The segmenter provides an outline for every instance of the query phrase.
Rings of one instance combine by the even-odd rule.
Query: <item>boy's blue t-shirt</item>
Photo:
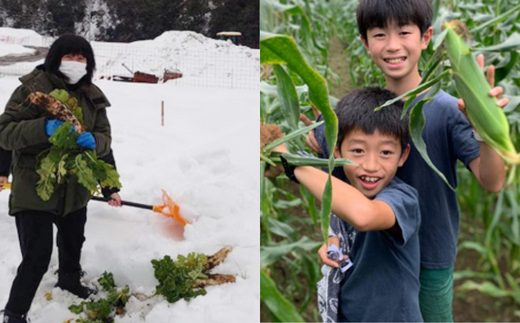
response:
[[[419,284],[420,262],[419,231],[421,220],[417,191],[399,179],[395,177],[386,187],[376,195],[375,200],[381,200],[388,204],[394,212],[398,224],[402,233],[397,237],[390,234],[387,230],[381,231],[358,232],[351,226],[344,222],[348,232],[348,242],[351,246],[349,256],[354,265],[346,273],[342,282],[339,301],[339,321],[371,322],[382,321],[389,322],[422,321],[419,303]]]
[[[413,187],[418,191],[422,220],[420,232],[421,252],[421,267],[428,269],[444,269],[453,265],[456,257],[460,214],[455,192],[449,188],[439,176],[429,167],[411,142],[411,152],[405,164],[398,169],[396,176]],[[479,146],[472,134],[473,129],[463,114],[457,109],[457,99],[441,90],[431,101],[422,107],[426,122],[422,135],[427,147],[428,155],[434,164],[444,175],[452,187],[456,187],[458,183],[456,171],[458,159],[468,168],[471,161],[480,156]],[[315,135],[326,157],[328,157],[327,145],[323,135],[324,129],[323,125],[315,129]],[[344,174],[341,168],[335,168],[333,175],[345,180]]]

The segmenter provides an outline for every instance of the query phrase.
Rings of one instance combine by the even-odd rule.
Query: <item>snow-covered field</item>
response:
[[[108,111],[112,126],[113,148],[123,187],[121,195],[124,200],[147,204],[161,204],[161,189],[165,189],[180,206],[182,214],[193,223],[186,226],[182,237],[172,219],[150,211],[128,207],[114,208],[105,203],[93,201],[89,204],[85,243],[82,256],[82,265],[87,274],[83,279],[92,284],[105,271],[113,272],[117,286],[128,285],[134,291],[152,295],[156,284],[150,260],[169,255],[175,259],[177,255],[192,252],[212,254],[225,245],[230,245],[234,248],[224,263],[213,270],[219,273],[236,275],[236,283],[206,288],[209,293],[187,302],[183,300],[171,305],[160,296],[144,302],[132,299],[127,306],[126,316],[116,318],[116,322],[255,322],[260,318],[259,300],[259,187],[257,149],[258,145],[257,116],[259,97],[258,90],[244,90],[182,87],[169,82],[162,84],[136,84],[97,80],[96,84],[103,90],[112,104]],[[59,323],[76,317],[67,307],[79,299],[52,286],[56,283],[57,253],[55,248],[49,270],[45,275],[35,298],[29,315],[33,323]],[[21,258],[14,219],[7,215],[8,192],[4,191],[0,193],[0,310],[7,301],[10,287]],[[0,78],[0,105],[4,105],[19,82],[15,77]],[[165,125],[161,126],[161,100],[165,107]],[[47,300],[44,295],[52,292],[52,300]]]

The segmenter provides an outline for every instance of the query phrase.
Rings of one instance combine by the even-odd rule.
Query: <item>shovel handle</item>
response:
[[[124,205],[125,205],[133,207],[145,209],[152,210],[154,209],[153,205],[149,205],[143,204],[127,201],[121,201],[123,206]],[[103,197],[93,196],[92,197],[91,199],[97,201],[107,202],[110,200]]]

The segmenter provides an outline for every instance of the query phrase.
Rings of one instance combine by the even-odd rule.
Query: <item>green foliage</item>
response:
[[[355,13],[359,0],[336,1],[260,0],[261,30],[277,34],[277,43],[262,47],[262,63],[282,64],[275,68],[264,65],[261,84],[260,113],[262,123],[278,124],[286,135],[294,132],[296,96],[300,112],[313,119],[309,98],[309,84],[279,56],[279,52],[292,53],[297,51],[310,68],[319,73],[330,85],[334,74],[327,65],[329,54],[327,48],[332,35],[337,37],[345,49],[342,58],[349,62],[348,78],[355,87],[372,86],[384,86],[384,76],[371,59],[359,38]],[[320,239],[317,233],[327,219],[316,216],[319,210],[312,195],[281,176],[275,179],[264,178],[265,165],[276,158],[264,153],[261,163],[261,224],[262,294],[265,287],[277,301],[266,301],[267,297],[262,296],[262,320],[267,321],[298,321],[287,317],[299,316],[308,321],[319,321],[319,317],[314,299],[320,264],[315,255],[315,247]],[[459,183],[457,190],[462,220],[460,231],[471,232],[470,236],[460,235],[460,248],[470,248],[479,252],[478,270],[454,275],[460,279],[476,279],[478,283],[468,283],[460,291],[474,290],[494,296],[510,298],[519,305],[520,259],[520,183],[518,173],[510,172],[510,181],[499,196],[483,191],[475,178],[463,165],[459,165],[458,173]],[[484,53],[486,66],[493,64],[496,68],[495,83],[502,86],[511,103],[504,109],[510,124],[512,140],[518,152],[520,148],[520,69],[518,47],[520,40],[520,13],[518,1],[449,1],[433,1],[435,17],[433,24],[434,36],[429,47],[423,51],[419,65],[419,71],[425,80],[442,80],[434,90],[440,88],[454,96],[458,96],[447,75],[449,66],[435,54],[441,42],[441,22],[457,18],[463,21],[468,27],[471,38],[468,43],[474,51]],[[301,137],[289,140],[289,148],[305,149]],[[419,126],[423,122],[421,106],[416,106],[414,118]],[[414,135],[417,142],[421,138],[420,127],[415,127]],[[294,43],[279,40],[292,37]],[[295,90],[289,89],[291,82]],[[278,51],[270,49],[278,46]]]
[[[105,323],[104,321],[100,320],[93,320],[89,318],[79,318],[74,321],[77,323]]]
[[[176,261],[173,261],[170,256],[166,256],[162,259],[153,259],[151,262],[154,269],[154,274],[159,283],[156,287],[156,291],[155,295],[162,295],[171,303],[175,302],[181,299],[189,300],[200,295],[205,295],[207,290],[197,287],[198,281],[203,281],[209,278],[209,271],[208,256],[198,253],[190,253],[186,256],[178,255]],[[115,314],[119,314],[124,313],[126,305],[131,295],[130,287],[119,288],[115,285],[114,278],[112,273],[104,272],[98,280],[99,285],[102,287],[107,296],[96,300],[85,300],[80,303],[69,306],[69,310],[73,313],[79,315],[85,313],[87,317],[77,318],[76,323],[106,323],[113,322]]]
[[[271,311],[280,322],[304,322],[303,318],[298,313],[294,305],[283,296],[276,287],[275,282],[270,278],[262,270],[260,271],[261,279],[261,299]]]
[[[208,277],[203,273],[204,267],[207,263],[207,257],[202,254],[190,253],[186,257],[178,254],[177,261],[173,261],[169,255],[160,260],[152,260],[152,264],[154,268],[154,274],[159,283],[156,287],[156,294],[164,296],[168,302],[172,303],[182,299],[188,300],[195,297],[206,294],[206,289],[194,289],[193,286],[196,279],[203,279]]]
[[[37,168],[37,172],[40,176],[36,189],[39,196],[45,201],[49,200],[53,193],[57,185],[63,184],[67,181],[69,176],[76,176],[79,183],[88,189],[92,194],[100,191],[100,187],[121,187],[118,174],[114,167],[98,159],[94,151],[81,149],[76,143],[77,134],[72,130],[70,122],[66,121],[59,127],[49,139],[52,146],[48,149],[40,153],[38,157],[39,161]],[[76,99],[63,90],[54,90],[50,95],[65,104],[68,108],[72,110],[77,119],[81,122],[82,118],[82,109],[77,103]]]
[[[335,100],[329,97],[327,83],[334,75],[327,66],[328,56],[327,45],[333,32],[330,23],[331,13],[324,2],[310,1],[304,3],[296,1],[261,0],[261,64],[273,64],[274,75],[266,74],[263,78],[261,96],[261,123],[278,123],[286,135],[281,141],[286,143],[291,150],[291,145],[303,151],[303,142],[301,136],[311,130],[311,127],[301,127],[298,118],[301,112],[310,117],[312,103],[324,115],[327,142],[334,147],[337,134],[337,119],[331,108],[331,102]],[[315,272],[316,263],[308,260],[305,255],[309,251],[296,246],[300,241],[292,234],[286,235],[280,244],[273,244],[274,234],[288,234],[287,227],[279,224],[294,221],[302,221],[315,235],[318,231],[313,225],[322,225],[323,240],[327,234],[330,209],[331,186],[329,182],[324,193],[320,219],[317,224],[317,211],[314,205],[308,205],[313,218],[296,219],[288,215],[287,205],[300,206],[304,202],[296,198],[284,188],[278,187],[273,183],[283,184],[284,179],[269,180],[263,177],[265,163],[277,162],[278,157],[270,155],[270,146],[265,146],[261,152],[261,222],[262,266],[266,266],[262,271],[280,267],[281,273],[272,272],[271,278],[266,276],[263,282],[275,281],[280,283],[268,284],[270,290],[264,292],[272,296],[262,297],[262,301],[276,321],[290,318],[294,321],[302,321],[301,314],[291,303],[296,299],[306,298],[301,310],[305,310],[315,290],[316,277]],[[314,160],[288,155],[289,163],[314,164]],[[309,281],[303,289],[297,290],[302,276]],[[309,249],[315,248],[319,243],[308,238]],[[292,287],[281,294],[276,285]],[[333,158],[321,165],[332,169]],[[314,198],[305,198],[314,204]],[[267,286],[262,285],[262,294]],[[271,146],[279,144],[274,142]]]
[[[87,318],[82,321],[79,318],[76,322],[92,323],[103,322],[113,322],[113,316],[117,308],[124,308],[130,296],[130,291],[128,287],[118,289],[112,288],[107,297],[94,301],[90,300],[84,301],[77,305],[71,305],[68,309],[75,314],[87,313]]]
[[[111,273],[104,272],[100,278],[98,279],[98,283],[102,286],[104,290],[109,291],[113,290],[116,286],[114,281],[113,274]]]
[[[123,309],[128,301],[131,294],[128,286],[121,288],[116,288],[114,281],[113,274],[111,273],[104,272],[98,280],[98,282],[108,294],[107,297],[96,300],[97,301],[89,300],[83,301],[79,304],[74,304],[69,307],[69,310],[75,314],[80,314],[85,313],[88,317],[76,319],[76,323],[102,323],[113,322],[113,317],[117,309]]]

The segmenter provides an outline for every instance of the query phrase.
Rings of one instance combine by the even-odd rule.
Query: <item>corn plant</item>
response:
[[[302,138],[297,136],[310,130],[310,127],[299,129],[299,116],[301,112],[309,112],[311,104],[323,114],[326,127],[325,137],[329,145],[335,146],[337,134],[337,119],[331,108],[326,79],[332,75],[325,66],[328,59],[326,49],[321,45],[328,42],[330,30],[326,24],[313,26],[309,17],[323,19],[330,14],[321,3],[309,1],[304,2],[292,1],[282,3],[272,0],[261,0],[261,63],[265,72],[261,86],[261,123],[275,123],[280,124],[287,136],[261,148],[261,207],[262,225],[261,274],[262,290],[261,297],[263,305],[268,311],[268,319],[279,320],[303,321],[301,314],[312,300],[315,293],[315,287],[301,296],[298,280],[292,280],[290,284],[278,287],[274,282],[281,279],[275,275],[285,275],[284,269],[276,265],[283,262],[290,266],[291,274],[300,273],[313,285],[319,280],[319,266],[311,255],[327,236],[329,215],[331,210],[331,201],[332,187],[329,177],[322,199],[321,212],[316,208],[314,197],[303,188],[299,189],[303,198],[297,198],[290,192],[291,188],[285,189],[286,181],[282,179],[271,180],[264,178],[263,173],[267,164],[275,164],[279,157],[271,152],[273,147],[283,142],[299,150],[303,149]],[[332,169],[339,162],[331,158],[323,164],[316,164],[316,161],[298,159],[294,156],[287,156],[289,163],[322,166]],[[309,232],[314,238],[305,237],[300,238],[295,235],[288,221],[304,223],[305,227],[312,228]],[[287,205],[302,206],[309,210],[310,217],[291,217],[286,214]],[[323,235],[316,242],[316,227],[321,223]],[[310,318],[317,319],[317,311]],[[293,302],[301,304],[297,309]]]
[[[354,86],[384,85],[384,76],[371,60],[359,39],[355,15],[358,0],[261,0],[261,50],[262,70],[260,106],[261,123],[278,124],[286,135],[300,134],[285,141],[292,151],[305,149],[302,133],[309,131],[297,120],[300,113],[311,115],[311,103],[323,112],[328,130],[330,121],[327,106],[335,106],[336,99],[328,96],[326,83],[338,77],[327,67],[329,38],[334,34],[345,46],[345,58],[350,64],[349,76]],[[264,166],[270,162],[277,163],[277,154],[271,154],[269,146],[260,151],[266,157],[261,163],[261,281],[262,321],[319,321],[315,300],[316,283],[320,278],[320,264],[314,252],[323,240],[321,227],[328,223],[327,200],[317,207],[315,199],[306,189],[290,182],[283,176],[273,179],[263,178]],[[467,42],[473,53],[484,53],[486,65],[492,64],[496,67],[495,84],[501,85],[510,102],[503,110],[509,127],[508,135],[514,148],[518,153],[520,138],[520,68],[518,45],[520,26],[518,0],[489,1],[467,0],[434,0],[434,37],[428,49],[423,51],[419,65],[424,81],[422,90],[432,87],[424,99],[429,99],[441,88],[455,96],[460,96],[452,75],[452,67],[447,56],[438,56],[445,48],[441,46],[445,40],[441,26],[444,22],[459,19],[465,24],[471,37]],[[458,291],[476,290],[494,297],[509,298],[520,304],[520,208],[520,180],[512,174],[507,185],[499,195],[484,192],[474,177],[460,164],[457,194],[463,219],[461,226],[470,226],[472,234],[459,242],[459,249],[471,249],[477,251],[481,258],[476,271],[463,270],[455,273],[455,279],[465,279]],[[416,105],[412,116],[414,141],[421,143],[422,102]],[[336,134],[328,133],[328,147],[333,147],[329,141]]]

